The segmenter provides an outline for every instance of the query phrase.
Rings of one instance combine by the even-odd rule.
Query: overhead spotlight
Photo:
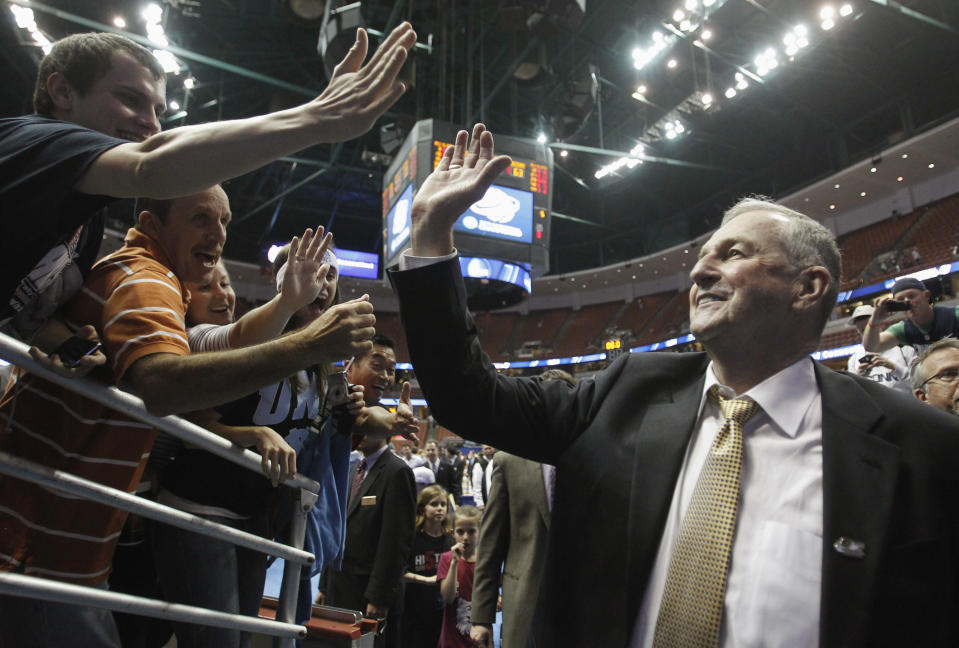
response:
[[[867,195],[865,191],[863,191],[859,193],[861,197],[865,197]]]
[[[708,29],[704,29],[700,34],[700,38],[704,41],[711,39],[712,35],[712,31]]]
[[[853,11],[853,7],[848,3],[842,5],[839,11],[840,15],[844,17],[851,15]]]
[[[708,93],[704,93],[701,98],[703,105],[707,107],[712,104],[713,100],[712,94]]]
[[[830,210],[834,210],[836,209],[836,205],[834,204],[830,204],[829,207]]]
[[[822,20],[821,27],[824,31],[831,30],[835,25],[834,21],[830,19]]]
[[[898,176],[897,178],[897,182],[902,182],[904,178],[902,177],[904,176]]]
[[[738,90],[743,90],[747,88],[749,84],[746,79],[745,75],[740,72],[736,72],[734,76],[736,80],[735,88]]]
[[[545,133],[540,132],[537,136],[537,142],[541,144],[545,144],[547,141],[547,137]]]
[[[645,95],[647,91],[647,86],[644,84],[640,84],[637,88],[636,92],[641,95]]]
[[[688,20],[682,20],[679,26],[681,31],[689,31],[693,28],[693,24]]]
[[[195,86],[195,79],[192,77],[188,77],[184,79],[183,84],[184,88],[189,89],[193,89]]]
[[[834,8],[830,5],[826,5],[821,8],[819,15],[824,20],[831,19],[835,14]]]
[[[871,167],[870,170],[871,173],[876,173],[877,171],[877,167]]]
[[[734,88],[730,87],[726,89],[725,93],[725,97],[730,99],[736,96],[737,92]]]
[[[699,4],[698,0],[686,0],[684,4],[685,8],[689,11],[694,11],[698,8]]]
[[[839,189],[841,185],[838,183],[837,182],[834,186],[834,189]]]
[[[663,42],[664,38],[662,32],[658,31],[654,31],[652,35],[652,40],[653,38],[654,43],[658,43]]]
[[[121,16],[117,16],[113,18],[112,23],[114,26],[120,29],[125,29],[127,25],[126,20]]]
[[[905,153],[901,155],[902,160],[903,159],[907,159],[909,154]]]
[[[712,6],[715,2],[715,0],[703,0],[703,6],[708,8]]]
[[[930,163],[928,166],[929,169],[933,169],[935,166],[935,164],[934,163]]]
[[[678,63],[676,59],[670,59],[667,63],[667,67],[670,69],[674,69],[677,67]]]
[[[685,17],[686,15],[684,11],[680,9],[677,9],[672,16],[674,22],[677,23],[681,22]]]
[[[569,154],[567,150],[561,150],[560,155],[560,156],[564,158],[568,156],[568,154]]]

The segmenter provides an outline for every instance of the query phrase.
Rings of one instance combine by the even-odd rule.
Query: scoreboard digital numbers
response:
[[[471,258],[471,265],[464,268],[470,307],[481,310],[500,308],[516,303],[530,293],[532,279],[548,271],[550,234],[552,153],[548,146],[531,139],[496,135],[496,151],[510,156],[512,162],[480,199],[466,209],[454,225],[454,241],[462,259]],[[433,120],[421,120],[414,124],[386,172],[382,191],[383,221],[382,234],[384,265],[388,267],[396,264],[410,242],[410,210],[415,193],[432,171],[436,169],[460,129],[459,125]],[[515,272],[486,271],[499,266],[519,269]]]
[[[505,174],[522,182],[518,185],[511,185],[531,192],[545,195],[549,195],[549,168],[545,165],[516,158],[511,155],[513,159],[510,166],[505,170]],[[436,169],[445,151],[452,143],[438,140],[434,140],[432,144],[433,151],[432,160],[432,169]]]

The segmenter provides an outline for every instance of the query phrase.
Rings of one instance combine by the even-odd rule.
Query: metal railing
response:
[[[295,638],[306,637],[306,627],[293,624],[301,566],[313,564],[315,556],[303,550],[307,515],[317,499],[320,484],[297,473],[281,482],[296,491],[297,496],[292,518],[289,545],[272,541],[58,470],[0,451],[0,473],[140,515],[150,519],[282,558],[286,561],[275,621],[171,603],[26,575],[0,572],[0,593],[59,602],[105,608],[115,611],[217,627],[224,627],[275,636],[275,646],[293,648]],[[0,358],[33,374],[133,418],[256,473],[261,473],[261,456],[176,416],[157,417],[148,413],[141,399],[115,387],[109,387],[89,378],[66,378],[47,369],[29,356],[27,344],[0,333]]]

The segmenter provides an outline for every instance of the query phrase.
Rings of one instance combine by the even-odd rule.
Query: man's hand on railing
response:
[[[55,352],[48,355],[35,346],[31,346],[29,352],[32,358],[46,368],[68,378],[76,378],[85,376],[96,367],[106,363],[106,357],[101,350],[97,350],[80,358],[75,365],[66,366],[63,361]],[[87,325],[78,329],[72,336],[93,342],[99,342],[97,334],[93,326]]]

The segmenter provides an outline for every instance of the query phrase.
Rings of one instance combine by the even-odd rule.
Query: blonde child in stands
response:
[[[454,527],[454,537],[456,543],[451,550],[441,556],[437,572],[437,579],[441,582],[440,591],[445,605],[442,626],[438,648],[475,648],[475,644],[470,640],[472,587],[475,567],[475,558],[479,524],[482,513],[478,508],[471,506],[462,506],[457,509]]]
[[[406,584],[402,631],[404,648],[436,648],[442,625],[444,604],[436,574],[439,558],[453,547],[452,526],[448,510],[448,493],[442,486],[428,485],[417,496],[415,526],[416,530],[410,562],[410,569],[404,576]]]

